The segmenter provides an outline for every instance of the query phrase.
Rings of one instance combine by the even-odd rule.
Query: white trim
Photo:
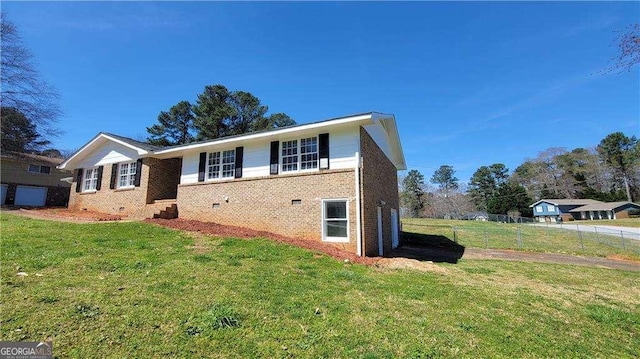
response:
[[[350,242],[350,235],[349,202],[349,198],[327,198],[322,200],[322,204],[321,208],[322,212],[322,241],[329,242],[346,243]],[[325,223],[327,219],[325,216],[325,204],[328,202],[344,202],[346,207],[346,217],[347,227],[346,229],[347,237],[328,237],[326,234],[326,228]]]
[[[139,170],[137,164],[137,160],[132,162],[126,162],[118,163],[117,168],[117,172],[116,189],[120,189],[133,188],[135,187],[135,178]],[[122,166],[126,164],[127,166],[127,174],[121,174]],[[127,184],[125,185],[121,185],[122,177],[125,177]],[[132,164],[135,168],[135,173],[131,173]],[[133,176],[133,178],[130,177]]]
[[[284,174],[315,172],[319,171],[320,168],[319,163],[320,162],[319,155],[319,135],[314,135],[312,136],[304,136],[300,138],[288,139],[283,140],[279,141],[279,173]],[[309,139],[315,139],[316,150],[315,152],[317,160],[316,161],[316,168],[310,168],[302,169],[302,155],[303,157],[302,148],[302,140],[306,140]],[[293,142],[296,141],[296,157],[297,161],[295,162],[297,170],[285,170],[284,157],[292,157],[295,155],[290,155],[284,156],[282,152],[283,152],[283,143],[288,142]],[[306,156],[311,153],[305,153]]]
[[[99,178],[98,179],[99,172],[98,167],[92,167],[88,168],[85,168],[83,172],[81,187],[81,192],[83,193],[87,193],[96,192],[97,190],[97,185]],[[94,175],[93,175],[95,172],[95,186],[92,187],[94,188],[85,189],[85,184],[87,180],[87,175],[90,170],[92,174],[92,178],[89,179],[90,186],[91,185],[94,179]]]
[[[82,147],[77,151],[69,158],[56,167],[59,169],[65,169],[68,164],[76,157],[90,147],[100,139],[106,139],[124,146],[132,149],[136,151],[140,155],[144,155],[149,154],[149,151],[145,150],[141,148],[130,144],[121,140],[115,138],[103,133],[101,133],[93,139]]]
[[[220,145],[238,142],[247,141],[272,137],[276,137],[288,134],[327,127],[331,127],[336,125],[354,122],[372,123],[373,114],[365,114],[356,116],[342,118],[304,125],[297,126],[283,129],[251,134],[224,139],[219,140],[215,140],[189,145],[161,150],[154,152],[157,155],[166,154],[176,152],[192,150],[213,145]]]
[[[362,234],[361,211],[360,188],[360,168],[361,160],[359,152],[356,152],[355,155],[356,159],[355,174],[355,184],[356,216],[356,252],[358,256],[362,256]]]

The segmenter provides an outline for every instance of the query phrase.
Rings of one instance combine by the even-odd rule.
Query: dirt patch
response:
[[[284,243],[322,253],[341,260],[347,260],[351,262],[368,265],[372,265],[378,262],[380,258],[360,257],[354,253],[348,252],[324,243],[305,239],[288,237],[264,231],[259,231],[241,227],[231,226],[214,223],[182,219],[178,218],[169,220],[165,219],[144,219],[145,222],[159,225],[170,228],[192,232],[197,232],[218,237],[227,237],[247,239],[258,238],[266,238],[280,243]]]
[[[377,268],[384,269],[406,269],[415,270],[423,272],[447,273],[447,268],[437,265],[430,261],[420,261],[415,259],[405,258],[380,258],[375,265]]]
[[[88,222],[119,221],[123,219],[123,216],[104,213],[86,210],[74,210],[66,208],[52,207],[3,207],[3,211],[13,214],[20,215],[32,218],[58,220],[68,222],[80,222],[84,223]]]

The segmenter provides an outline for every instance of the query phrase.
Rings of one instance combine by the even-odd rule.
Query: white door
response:
[[[378,240],[379,252],[379,256],[383,256],[383,238],[382,213],[382,209],[381,207],[377,207],[377,212],[378,232]]]
[[[391,209],[391,218],[392,240],[392,248],[394,249],[398,247],[399,245],[399,240],[398,221],[398,217],[397,210],[395,209]]]
[[[6,185],[1,185],[1,199],[0,204],[3,205],[5,204],[6,197],[8,186]]]
[[[47,189],[46,187],[17,186],[15,198],[15,205],[34,206],[44,206],[46,201]]]

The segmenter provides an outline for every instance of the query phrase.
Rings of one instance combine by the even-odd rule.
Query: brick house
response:
[[[3,152],[1,156],[0,176],[1,200],[0,204],[4,205],[29,206],[65,206],[69,199],[69,190],[70,184],[61,180],[72,175],[70,171],[55,168],[64,161],[62,159],[26,153],[10,152]]]
[[[161,148],[107,133],[100,133],[58,167],[75,170],[69,207],[126,215],[131,218],[149,218],[163,210],[177,217],[233,225],[329,243],[360,255],[375,256],[388,253],[398,244],[399,228],[399,204],[397,171],[406,167],[394,116],[377,113],[367,113],[317,122],[171,147]]]

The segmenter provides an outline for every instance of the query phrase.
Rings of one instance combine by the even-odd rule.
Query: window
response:
[[[98,168],[91,168],[85,170],[83,181],[83,191],[95,191],[97,186],[98,178]]]
[[[119,165],[119,172],[118,188],[131,187],[135,185],[135,180],[137,168],[137,162],[132,162],[130,163],[124,163]]]
[[[349,232],[348,209],[348,205],[347,200],[323,200],[323,240],[327,241],[342,242],[349,242],[348,234]]]
[[[547,207],[548,212],[554,212],[555,210],[555,206],[553,205],[548,204]]]
[[[50,174],[51,170],[51,168],[50,166],[46,166],[40,165],[29,164],[28,171],[30,172],[37,173]]]
[[[207,179],[232,178],[235,176],[235,150],[227,150],[229,151],[215,152],[211,152],[207,154]]]
[[[536,212],[539,213],[543,212],[543,209],[541,205],[539,205],[534,208],[536,208]]]
[[[290,141],[282,141],[282,172],[293,171],[298,171],[298,153],[297,140]]]
[[[317,137],[311,137],[309,138],[304,138],[299,141],[298,140],[284,141],[282,143],[281,155],[282,159],[282,172],[289,172],[303,170],[318,169],[318,141]]]

